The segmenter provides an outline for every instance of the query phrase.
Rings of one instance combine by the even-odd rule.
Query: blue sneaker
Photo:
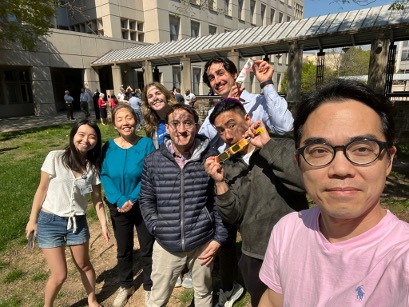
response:
[[[175,285],[175,286],[173,287],[178,288],[182,286],[182,280],[181,275],[179,275]]]
[[[189,271],[182,283],[182,287],[186,288],[187,289],[192,289],[193,287],[192,277],[192,273],[193,272]]]

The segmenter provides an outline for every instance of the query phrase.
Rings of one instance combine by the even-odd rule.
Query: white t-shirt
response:
[[[196,98],[196,97],[193,93],[189,93],[191,94],[184,96],[185,100],[185,104],[187,105],[191,105],[192,102],[195,102]]]
[[[284,306],[343,306],[409,306],[409,224],[400,220],[390,212],[373,228],[358,236],[348,240],[331,244],[319,230],[319,208],[315,207],[298,213],[291,213],[281,219],[275,226],[272,232],[262,267],[260,271],[260,278],[269,288],[278,293],[282,293],[284,297]]]
[[[89,193],[82,195],[81,188],[100,184],[99,175],[98,177],[88,165],[87,168],[87,173],[81,176],[85,178],[75,178],[74,173],[63,165],[62,156],[65,150],[57,150],[49,152],[40,170],[50,175],[50,181],[46,197],[42,205],[42,207],[56,215],[63,217],[70,217],[76,215],[85,215],[88,202],[88,197]]]

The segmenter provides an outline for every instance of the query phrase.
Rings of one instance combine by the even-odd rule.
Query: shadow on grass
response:
[[[19,146],[15,147],[3,148],[0,148],[0,155],[5,153],[9,151],[15,150],[19,148]]]
[[[0,132],[0,141],[6,141],[11,140],[19,136],[20,136],[31,133],[41,132],[47,130],[51,128],[58,128],[56,127],[71,129],[73,125],[65,124],[58,124],[60,125],[53,124],[55,125],[51,125],[36,127],[31,127],[23,128],[22,130],[5,132]]]

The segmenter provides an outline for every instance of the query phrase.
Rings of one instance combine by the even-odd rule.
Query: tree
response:
[[[71,0],[62,2],[58,0],[0,0],[0,41],[7,41],[15,43],[19,42],[24,49],[31,51],[35,51],[39,37],[47,35],[53,26],[52,21],[56,14],[56,8],[61,7],[65,8],[72,19],[79,15],[85,22],[91,18],[84,13],[86,7],[81,5],[83,0]]]
[[[405,7],[405,5],[409,4],[409,0],[396,0],[390,5],[389,9],[392,10],[403,10]],[[362,6],[366,6],[376,1],[374,0],[334,0],[343,4],[350,3],[352,2]]]
[[[301,85],[301,92],[306,93],[311,91],[315,89],[316,85],[316,76],[317,66],[310,59],[302,64]],[[324,67],[324,81],[325,83],[331,80],[337,76],[334,70],[328,67]],[[288,88],[288,73],[286,72],[281,83],[281,89],[280,93],[287,93]]]
[[[370,54],[370,50],[364,50],[360,47],[351,47],[346,50],[345,48],[346,52],[341,53],[339,70],[338,73],[339,76],[353,76],[366,75],[368,74]]]
[[[55,0],[0,0],[0,41],[20,42],[23,48],[30,51],[34,51],[39,37],[45,35],[49,32],[51,25],[51,20],[55,13]]]

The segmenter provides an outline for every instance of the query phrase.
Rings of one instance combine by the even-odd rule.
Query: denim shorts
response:
[[[40,210],[40,213],[38,219],[38,227],[37,231],[38,243],[40,248],[53,248],[67,245],[67,246],[84,244],[86,242],[90,239],[90,235],[86,217],[85,215],[75,216],[77,228],[74,234],[72,227],[71,229],[67,229],[68,221],[68,217],[61,217],[57,215]]]

